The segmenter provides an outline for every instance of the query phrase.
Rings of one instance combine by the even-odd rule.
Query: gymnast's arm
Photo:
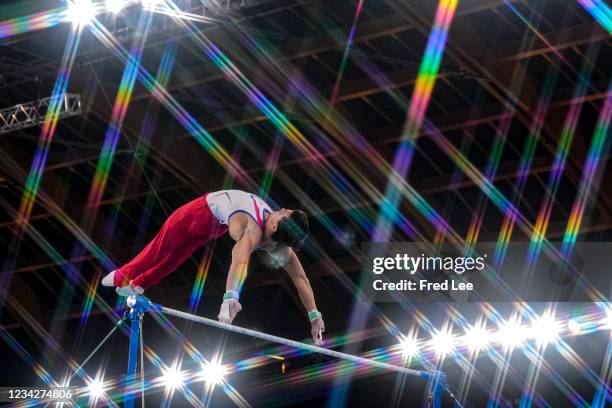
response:
[[[232,251],[232,259],[226,283],[226,291],[224,295],[218,318],[220,322],[231,324],[236,316],[242,309],[239,300],[240,291],[247,275],[248,267],[251,254],[256,247],[261,237],[261,232],[257,226],[255,230],[249,220],[239,217],[243,214],[238,214],[230,218],[229,229],[230,234],[236,241]]]
[[[298,258],[293,249],[289,248],[289,257],[288,262],[284,265],[284,269],[287,271],[293,282],[298,292],[301,301],[307,311],[317,310],[313,292],[310,283]]]
[[[289,248],[289,259],[284,267],[290,276],[297,290],[302,303],[308,312],[308,317],[311,323],[311,334],[315,344],[319,345],[322,344],[322,334],[325,330],[325,326],[321,314],[316,307],[314,296],[310,283],[298,258],[293,249]]]
[[[249,262],[251,254],[256,248],[258,243],[261,239],[261,232],[258,226],[253,227],[253,223],[248,220],[240,220],[240,223],[230,223],[230,234],[236,241],[232,250],[232,259],[226,283],[226,291],[234,291],[239,293],[242,286],[247,276]]]

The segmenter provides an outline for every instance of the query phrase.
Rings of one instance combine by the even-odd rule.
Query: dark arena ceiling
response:
[[[276,208],[302,208],[309,214],[311,235],[300,257],[313,288],[332,348],[383,360],[397,351],[397,333],[412,332],[425,347],[435,330],[450,324],[453,336],[464,334],[457,315],[472,323],[482,314],[483,305],[434,302],[404,306],[394,303],[366,304],[360,301],[362,246],[375,237],[392,188],[398,185],[397,214],[384,230],[385,241],[528,242],[539,232],[551,243],[571,239],[581,242],[612,242],[612,175],[610,148],[612,48],[610,2],[591,0],[459,0],[386,0],[174,0],[147,11],[139,1],[127,1],[119,14],[107,13],[101,0],[94,21],[79,28],[65,20],[66,2],[5,0],[0,3],[0,110],[66,92],[78,98],[78,110],[59,119],[0,133],[0,238],[2,257],[0,312],[0,387],[45,385],[46,374],[61,384],[113,326],[124,307],[112,290],[98,285],[103,275],[137,255],[176,208],[208,191],[235,188],[256,192]],[[171,326],[148,317],[144,320],[146,401],[151,406],[326,406],[330,407],[427,406],[429,390],[423,381],[330,358],[296,353],[269,343],[170,318]],[[475,355],[458,346],[440,359],[428,350],[404,363],[422,370],[425,358],[447,373],[450,385],[465,407],[603,407],[612,402],[607,386],[612,376],[610,332],[601,324],[587,334],[565,336],[563,345],[507,351],[497,346]],[[258,251],[252,259],[235,324],[291,339],[307,339],[310,330],[299,296],[285,272]],[[146,292],[148,297],[167,306],[214,318],[221,302],[234,241],[228,235],[199,250],[173,274]],[[87,376],[104,380],[107,394],[90,405],[121,406],[129,337],[119,332],[87,363]],[[169,392],[157,380],[166,367],[180,367],[188,375],[198,370],[194,349],[209,360],[222,352],[228,371],[224,382],[205,393],[198,380]],[[593,304],[559,303],[558,315],[605,316]],[[514,312],[514,303],[490,305],[504,318]],[[450,15],[446,25],[435,25],[437,9]],[[608,298],[612,289],[609,285],[599,288]],[[548,305],[533,303],[534,310],[543,311]],[[76,376],[74,386],[84,386],[84,379]],[[442,406],[453,406],[446,395]]]

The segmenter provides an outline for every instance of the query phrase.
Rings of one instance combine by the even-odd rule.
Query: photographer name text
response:
[[[455,292],[471,291],[475,289],[473,283],[467,282],[458,282],[452,279],[448,279],[440,282],[432,282],[425,279],[421,279],[417,281],[403,280],[396,282],[387,282],[380,280],[373,280],[373,289],[376,291],[417,291],[440,292],[457,291]]]

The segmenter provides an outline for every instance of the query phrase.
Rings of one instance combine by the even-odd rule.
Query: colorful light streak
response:
[[[175,339],[180,346],[182,351],[186,353],[192,360],[201,366],[209,363],[198,350],[170,321],[167,317],[161,314],[151,314],[155,319],[166,331],[171,337]],[[227,380],[221,379],[221,387],[228,397],[238,406],[242,408],[249,407],[249,404]],[[185,393],[190,392],[187,388],[182,388],[181,390],[186,398],[190,397]],[[180,360],[175,363],[178,366],[182,365]],[[231,372],[228,368],[228,373]]]
[[[154,132],[160,107],[156,100],[150,100],[146,112],[139,134],[138,142],[135,148],[135,159],[131,164],[136,164],[140,167],[140,171],[145,175],[145,165],[148,158],[149,149]],[[170,41],[165,45],[160,64],[156,75],[156,79],[162,86],[166,87],[168,83],[175,64],[176,53],[178,45],[176,41]],[[144,207],[146,208],[139,221],[138,225],[139,231],[146,231],[150,218],[151,209],[154,204],[156,199],[163,207],[163,203],[159,198],[158,193],[153,186],[154,181],[147,178],[151,186],[151,192],[147,197]],[[134,169],[133,165],[130,169],[130,174]]]
[[[590,82],[590,78],[594,67],[590,64],[596,55],[596,47],[591,46],[587,56],[583,60],[583,66],[580,72],[573,68],[573,64],[566,59],[528,20],[516,7],[506,0],[505,2],[508,7],[540,40],[544,42],[557,57],[573,72],[577,74],[578,82],[570,109],[563,126],[558,149],[555,157],[542,206],[535,225],[528,256],[527,275],[523,284],[528,285],[540,253],[554,203],[554,197],[557,192],[577,123],[581,110],[584,97],[588,88],[593,88]],[[555,62],[548,60],[551,64],[549,70],[557,68]],[[582,286],[588,287],[581,282]]]
[[[528,257],[531,262],[532,266],[529,270],[531,273],[539,254],[541,247],[541,241],[544,237],[544,232],[548,224],[548,221],[552,207],[551,202],[551,198],[556,192],[565,163],[565,160],[577,121],[582,103],[588,100],[585,96],[587,87],[593,88],[589,82],[590,77],[593,69],[591,62],[595,56],[597,47],[591,46],[587,55],[583,60],[583,68],[581,72],[576,71],[571,63],[566,60],[564,56],[541,35],[536,28],[532,26],[518,10],[510,4],[506,2],[510,8],[519,18],[525,22],[528,26],[544,43],[548,45],[554,54],[569,67],[572,72],[578,72],[578,85],[576,95],[572,100],[570,111],[568,115],[562,132],[562,137],[560,145],[562,154],[557,154],[551,175],[553,187],[546,190],[549,203],[542,206],[546,209],[543,215],[541,211],[536,224],[536,230],[532,236],[532,243]],[[566,256],[570,256],[571,251],[570,247],[565,246],[562,251]],[[581,331],[582,327],[578,325],[576,321],[571,321],[574,330]],[[557,65],[552,63],[551,68]],[[549,187],[551,183],[549,178]],[[552,190],[554,193],[550,194]]]
[[[405,194],[428,219],[432,220],[438,228],[440,232],[440,227],[444,228],[446,225],[443,220],[436,216],[435,211],[431,211],[431,208],[427,206],[425,201],[416,193],[411,190],[410,185],[406,185],[407,183],[402,186]],[[377,160],[378,158],[376,152],[364,151],[365,156],[372,159],[372,161],[377,163],[378,167],[384,169],[386,166],[384,160],[379,163]],[[358,147],[360,148],[365,145],[367,146],[367,143],[360,143],[359,139],[355,140],[352,140],[351,148]],[[377,79],[384,78],[384,74],[375,74],[370,73],[370,75]],[[344,134],[355,134],[355,131],[349,132],[348,129],[343,129]],[[391,85],[383,81],[382,86],[388,89]],[[314,94],[311,89],[308,93],[304,92],[304,95],[309,96]],[[400,103],[402,98],[395,97]],[[248,44],[253,44],[253,41],[249,41]],[[266,54],[261,54],[264,59]],[[456,161],[455,157],[450,156]],[[404,182],[403,180],[399,180],[399,182]],[[275,65],[273,61],[271,65]],[[369,72],[367,68],[365,72]],[[315,110],[316,106],[312,109]]]
[[[469,160],[459,152],[457,148],[434,127],[425,120],[424,122],[428,129],[429,135],[447,155],[453,159],[463,170],[466,175],[471,178],[500,210],[507,215],[514,217],[518,224],[527,234],[534,230],[533,224],[523,215],[519,211],[499,190],[493,183],[481,174]],[[606,297],[595,287],[585,280],[582,275],[576,276],[577,283],[593,301],[600,301]],[[560,259],[564,259],[557,249],[546,239],[543,243],[543,247],[553,255]],[[495,282],[503,287],[508,285],[503,282],[496,275],[490,277],[497,280]]]
[[[54,87],[52,93],[50,102],[44,120],[39,141],[27,181],[24,190],[19,210],[18,225],[23,226],[28,222],[36,197],[48,155],[49,147],[55,134],[61,106],[64,100],[69,81],[81,36],[81,31],[73,29],[69,34]]]
[[[363,8],[363,0],[359,0],[350,31],[346,42],[340,67],[339,68],[337,76],[330,99],[330,107],[335,104],[339,89],[344,73],[353,41],[356,30],[357,24]]]
[[[84,230],[89,230],[93,221],[93,214],[100,206],[102,193],[108,177],[108,172],[105,174],[99,170],[102,162],[112,162],[112,156],[116,153],[107,148],[112,141],[113,136],[118,137],[121,127],[118,120],[108,130],[98,167],[94,177],[94,185],[90,191],[90,197],[94,194],[94,199],[86,209],[86,214],[82,222]],[[131,175],[135,163],[139,164],[144,174],[144,165],[157,115],[157,110],[151,108],[151,102],[143,123],[135,154],[135,159],[129,171]],[[157,79],[163,83],[167,83],[171,72],[174,66],[174,58],[176,54],[176,42],[169,42],[164,50],[157,75]],[[81,324],[82,328],[91,311],[93,296],[98,287],[98,282],[101,277],[99,272],[89,285],[87,300],[83,305]],[[112,239],[119,214],[120,202],[113,208],[113,213],[106,227],[106,244]],[[130,102],[126,100],[128,92],[121,92],[121,86],[114,106],[127,107]],[[148,199],[140,222],[141,232],[150,212],[151,200]],[[81,256],[84,249],[80,246],[76,246],[73,258]],[[118,102],[121,95],[126,95],[119,104]],[[157,194],[153,188],[153,195]],[[145,27],[145,33],[149,30]],[[142,39],[142,45],[146,40]],[[96,189],[96,181],[98,181],[98,185]],[[113,114],[117,113],[113,109]]]
[[[328,132],[336,137],[338,142],[345,144],[348,150],[359,149],[360,157],[368,157],[368,167],[375,163],[374,167],[383,171],[394,171],[377,151],[368,144],[349,123],[336,114],[333,121],[328,121],[327,114],[324,108],[328,103],[317,103],[315,99],[317,92],[313,87],[305,89],[306,83],[300,80],[305,86],[298,85],[302,96],[306,98],[304,102],[314,117],[319,117]],[[397,177],[397,181],[402,184],[402,192],[436,227],[437,231],[449,231],[449,226],[421,196],[404,180]],[[354,160],[343,155],[334,155],[337,160],[352,178],[360,184],[361,190],[366,192],[375,202],[380,202],[382,196],[370,183],[367,176],[355,164]],[[249,38],[245,34],[244,42],[257,53],[260,60],[269,64],[270,68],[278,69],[278,75],[283,75],[283,69],[278,67],[280,59],[275,59],[265,52],[262,46]],[[405,216],[395,209],[396,220],[401,230],[415,240],[426,241],[426,239],[413,238],[420,236],[419,232],[412,226]],[[347,198],[348,213],[367,231],[371,230],[371,221],[363,219],[361,213],[353,211],[355,199]],[[333,174],[321,178],[325,180],[337,180]],[[342,190],[341,195],[334,193],[340,201],[347,191]],[[336,143],[325,140],[325,144],[332,146]],[[384,77],[384,75],[370,75],[377,79]],[[323,133],[317,132],[322,139],[327,136]],[[343,178],[342,183],[349,185]]]
[[[13,36],[37,30],[49,28],[57,25],[67,20],[67,7],[60,7],[53,9],[0,22],[0,40],[9,38]]]
[[[372,166],[381,171],[393,171],[389,164],[382,157],[350,124],[339,115],[334,114],[333,121],[327,116],[333,111],[326,110],[327,102],[322,98],[317,96],[317,91],[311,87],[300,77],[299,84],[289,78],[291,85],[299,89],[301,95],[304,99],[303,104],[317,121],[321,122],[328,132],[336,137],[337,141],[332,141],[323,133],[314,128],[310,129],[323,141],[321,143],[336,151],[342,147],[336,147],[336,142],[343,144],[349,150],[358,149],[361,158],[365,157],[369,160],[367,166]],[[357,166],[354,159],[341,154],[334,154],[334,158],[343,168],[360,186],[360,190],[369,195],[371,200],[380,201],[382,196],[372,185],[368,175],[363,174],[363,169]],[[404,180],[398,178],[398,182],[402,183],[402,193],[436,226],[437,230],[449,231],[449,226],[417,192]],[[241,38],[245,44],[257,54],[258,60],[264,62],[272,69],[278,70],[278,75],[284,75],[284,72],[291,72],[291,67],[284,70],[279,65],[280,59],[276,59],[267,52],[261,44],[244,34]],[[357,210],[354,203],[359,202],[357,198],[348,197],[346,189],[342,188],[339,192],[330,193],[343,202],[343,197],[347,196],[345,206],[349,214],[367,231],[371,231],[372,227],[371,221],[364,218],[364,211]],[[410,223],[405,216],[396,210],[395,214],[398,225],[405,234],[419,241],[426,241]],[[351,186],[346,179],[338,179],[333,173],[329,174],[325,168],[324,176],[317,178],[319,182],[326,180],[333,180],[345,186]],[[351,194],[359,194],[351,187]],[[340,186],[329,186],[330,191]],[[316,161],[315,164],[321,164],[321,161]],[[376,74],[375,79],[382,76]]]
[[[356,370],[358,375],[366,374],[367,370],[359,370],[359,368],[351,365],[344,367],[341,361],[337,363],[326,364],[315,369],[311,367],[292,373],[290,378],[281,381],[284,383],[290,383],[294,386],[300,383],[323,383],[335,378],[342,377],[342,381],[347,380],[347,374],[351,369]],[[558,374],[551,372],[550,366],[544,366],[545,371],[553,377],[553,382],[564,390],[564,394],[571,400],[579,404],[584,402],[584,399],[572,389],[570,385]],[[381,358],[387,361],[396,361],[397,356],[401,354],[401,347],[391,347],[393,348],[379,349],[372,350],[363,354],[369,358]],[[527,349],[526,354],[535,361],[539,361],[531,346],[524,345]],[[534,339],[531,327],[525,326],[526,339]],[[462,337],[455,337],[457,343],[465,343],[468,336]],[[535,400],[538,404],[546,402],[541,396],[535,395]],[[243,367],[240,369],[245,369],[245,365],[241,363],[237,363],[234,367]],[[265,356],[260,356],[257,361],[263,361],[267,359]],[[249,368],[259,367],[261,364],[252,364]],[[275,381],[274,386],[280,386],[280,383]],[[599,317],[591,316],[595,320]],[[314,374],[318,372],[318,376]],[[420,342],[416,340],[417,344]]]
[[[212,262],[215,246],[214,242],[207,246],[198,266],[196,278],[193,285],[189,303],[189,311],[194,312],[197,310],[202,296],[206,280],[208,276]]]
[[[414,153],[414,139],[419,133],[431,96],[444,51],[450,27],[457,5],[457,0],[440,0],[431,32],[429,36],[408,110],[407,120],[393,162],[393,167],[400,179],[405,179]],[[395,217],[394,213],[399,201],[401,186],[393,175],[388,184],[384,197],[382,201],[378,219],[376,223],[376,229],[372,239],[379,242],[384,242],[388,241],[391,225]]]
[[[597,186],[596,177],[598,173],[600,162],[604,155],[605,149],[609,149],[610,129],[610,123],[612,116],[612,96],[608,95],[604,100],[589,149],[582,173],[583,174],[578,193],[571,212],[563,239],[563,253],[567,255],[571,252],[577,238],[583,219],[589,197],[593,194]],[[612,81],[608,85],[608,91],[612,90]]]
[[[256,185],[251,178],[231,156],[197,121],[192,115],[188,113],[176,99],[170,95],[168,91],[143,67],[139,65],[138,72],[138,78],[157,100],[179,121],[201,146],[231,174],[247,185]],[[129,54],[100,22],[95,19],[90,27],[93,34],[106,46],[115,52],[115,55],[121,59],[126,64],[131,58]]]
[[[553,67],[547,71],[540,95],[536,104],[532,122],[530,126],[528,135],[522,151],[517,172],[517,176],[513,193],[512,205],[516,208],[523,193],[540,137],[540,133],[544,125],[544,120],[548,111],[554,88],[558,78],[557,72]],[[513,211],[505,214],[505,215],[499,235],[495,253],[495,266],[501,266],[513,233],[517,213]],[[520,86],[523,86],[522,80]]]
[[[532,320],[532,324],[527,332],[534,339],[537,346],[536,353],[536,358],[531,360],[531,362],[523,389],[520,404],[520,408],[532,407],[534,395],[539,377],[541,367],[544,360],[544,353],[548,344],[557,342],[559,333],[561,328],[559,322],[555,319],[555,310],[548,310],[541,316],[539,316]]]
[[[152,15],[144,11],[140,16],[128,61],[124,69],[110,119],[109,127],[106,133],[100,156],[87,202],[88,209],[85,215],[85,223],[88,228],[93,221],[93,210],[97,209],[100,201],[105,189],[124,121],[132,95],[138,71],[140,67],[144,47],[152,20]]]
[[[578,0],[578,1],[604,29],[610,34],[612,34],[612,9],[607,5],[605,1],[601,0]]]
[[[291,122],[272,103],[267,97],[248,80],[220,49],[188,22],[178,20],[177,22],[187,29],[193,39],[201,45],[217,66],[222,69],[228,78],[233,81],[282,133],[301,150],[308,157],[315,163],[322,166],[327,174],[320,180],[334,180],[350,187],[352,192],[356,192],[350,182],[329,163],[325,159],[325,158]],[[327,186],[333,188],[338,198],[347,196],[347,191],[338,191],[336,184],[332,183]],[[357,209],[353,211],[365,222],[360,210]],[[347,204],[356,200],[348,198]],[[362,175],[358,178],[364,179]]]
[[[24,322],[42,339],[44,339],[48,350],[52,350],[60,358],[66,361],[71,370],[77,369],[77,362],[66,352],[62,348],[52,335],[43,329],[38,321],[36,321],[20,303],[9,298],[8,301],[12,306],[13,310],[24,318]],[[62,386],[67,385],[66,381],[54,381],[48,371],[33,359],[33,358],[17,340],[8,333],[4,328],[0,326],[0,335],[9,345],[32,369],[46,384],[56,386]],[[33,228],[29,228],[27,231],[38,244],[54,259],[62,260],[53,247]],[[93,380],[81,369],[76,373],[86,381]],[[104,302],[99,300],[99,306],[106,311],[111,309]],[[71,267],[64,261],[65,269],[69,269]],[[84,279],[81,277],[81,285],[85,285]],[[63,263],[57,262],[61,265]]]
[[[50,373],[32,357],[32,356],[21,344],[17,339],[13,336],[0,324],[0,336],[13,351],[24,361],[45,384],[50,385],[57,385]]]

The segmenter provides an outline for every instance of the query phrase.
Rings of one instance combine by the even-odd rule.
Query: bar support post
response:
[[[144,313],[148,311],[150,307],[150,302],[143,296],[138,296],[134,295],[127,298],[127,305],[130,309],[126,313],[126,317],[131,321],[130,334],[130,343],[128,361],[128,368],[125,383],[124,404],[124,408],[134,408],[136,395],[135,388],[137,376],[137,367],[140,348],[140,328]]]

